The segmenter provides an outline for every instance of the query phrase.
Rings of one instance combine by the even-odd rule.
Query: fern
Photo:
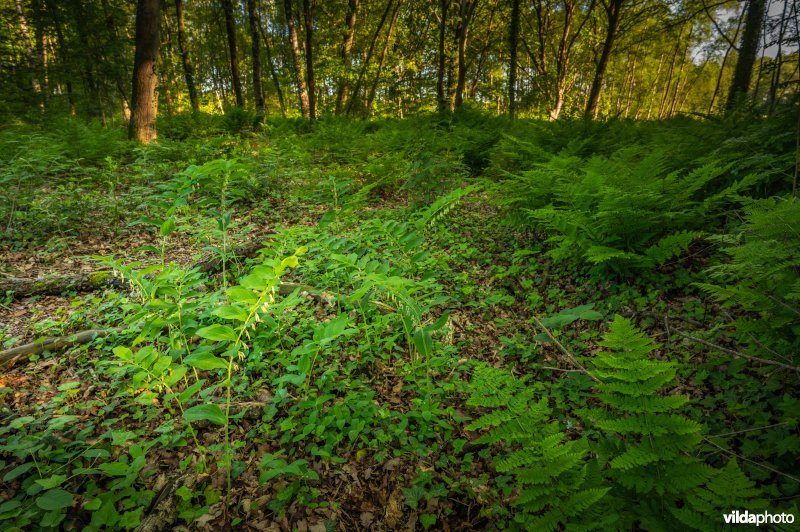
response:
[[[476,184],[462,188],[457,188],[446,194],[440,197],[420,213],[418,218],[417,225],[420,228],[430,227],[446,216],[468,195],[480,189]]]
[[[535,399],[533,389],[507,372],[480,365],[475,371],[470,387],[471,395],[467,402],[467,406],[497,409],[484,415],[469,425],[467,429],[485,431],[475,443],[502,446],[503,451],[495,456],[494,463],[498,472],[511,474],[515,478],[518,492],[513,504],[516,509],[514,519],[517,524],[529,530],[553,530],[569,525],[588,529],[600,523],[593,518],[586,519],[587,511],[605,496],[609,488],[596,485],[596,475],[591,474],[592,466],[586,463],[588,444],[585,439],[567,440],[565,434],[559,430],[558,424],[549,420],[550,412],[546,398]]]
[[[761,492],[755,485],[740,469],[735,459],[729,461],[725,467],[719,470],[713,470],[704,484],[690,491],[686,497],[686,504],[680,508],[674,508],[670,511],[680,522],[692,529],[703,531],[714,531],[719,529],[722,514],[735,510],[746,509],[750,511],[762,510],[767,508],[767,502],[760,498]]]
[[[596,387],[596,397],[601,405],[582,410],[580,414],[605,433],[605,440],[601,443],[599,451],[610,467],[608,473],[610,480],[617,488],[613,495],[622,499],[628,524],[664,520],[662,513],[643,502],[657,497],[665,507],[675,508],[682,494],[702,483],[709,474],[709,470],[690,455],[701,440],[701,426],[676,412],[688,401],[686,397],[665,394],[664,387],[675,378],[675,366],[670,362],[650,359],[649,355],[658,347],[653,340],[635,328],[630,321],[617,316],[601,344],[605,349],[594,358],[594,374],[603,382]]]

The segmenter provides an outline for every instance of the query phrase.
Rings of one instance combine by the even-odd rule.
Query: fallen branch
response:
[[[209,475],[197,475],[184,474],[170,478],[156,497],[135,532],[160,532],[173,529],[174,524],[178,518],[178,506],[181,497],[176,493],[178,489],[184,486],[191,490],[206,480]]]
[[[602,383],[602,381],[591,373],[582,365],[580,363],[555,337],[549,329],[534,315],[533,318],[536,323],[565,356],[570,364],[577,368],[578,371],[587,375],[594,381],[598,383]]]
[[[124,286],[124,282],[110,271],[104,270],[73,275],[31,279],[14,277],[0,277],[0,294],[12,293],[15,300],[39,295],[60,295],[65,292],[72,291],[82,293],[108,288],[120,288]],[[220,256],[216,255],[192,264],[191,268],[198,270],[202,273],[211,274],[221,271],[223,262]],[[264,246],[260,241],[252,241],[232,250],[231,256],[244,259],[255,257]]]
[[[41,353],[45,351],[57,351],[66,348],[87,343],[96,338],[103,337],[120,330],[120,329],[108,328],[110,329],[92,329],[83,331],[66,336],[45,338],[26,344],[0,352],[0,367],[9,367],[19,361]]]

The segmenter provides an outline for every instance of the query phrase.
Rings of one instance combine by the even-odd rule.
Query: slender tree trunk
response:
[[[183,11],[183,4],[182,0],[175,0],[175,5],[177,24],[177,34],[179,50],[186,83],[192,109],[195,112],[199,111],[199,101],[194,80],[194,74],[192,64],[190,60],[188,49]]]
[[[336,115],[340,115],[342,112],[346,103],[348,88],[348,79],[352,65],[351,54],[354,40],[357,11],[359,6],[359,0],[348,0],[348,9],[345,22],[345,30],[343,36],[341,55],[343,72],[339,78],[336,97],[335,110]]]
[[[680,40],[677,41],[675,46],[669,67],[667,79],[659,108],[658,117],[660,119],[664,117],[665,108],[674,73],[674,68],[680,46]]]
[[[309,118],[309,99],[308,94],[303,76],[303,71],[301,66],[300,47],[292,9],[292,0],[284,0],[284,7],[290,41],[292,59],[295,76],[297,90],[302,117]]]
[[[598,114],[600,97],[601,92],[607,67],[616,36],[621,11],[624,0],[609,0],[604,5],[607,17],[607,27],[606,34],[600,58],[597,65],[593,82],[591,87],[587,104],[584,115],[584,119],[596,119]]]
[[[249,23],[252,43],[251,42],[252,62],[253,88],[257,118],[257,122],[261,122],[265,114],[265,105],[262,87],[261,56],[261,47],[259,30],[260,23],[256,0],[247,0],[247,6]]]
[[[449,108],[447,94],[445,91],[445,84],[446,66],[447,62],[445,45],[446,41],[447,13],[451,0],[440,0],[440,11],[439,30],[438,53],[437,78],[437,108],[439,112],[443,112]]]
[[[466,80],[466,72],[467,68],[466,61],[466,49],[469,32],[469,25],[479,0],[460,0],[460,16],[457,35],[458,37],[458,48],[457,81],[454,108],[458,108],[463,105]]]
[[[20,0],[14,0],[15,7],[18,18],[21,33],[23,37],[23,46],[31,80],[31,84],[34,95],[40,106],[44,104],[41,99],[41,85],[38,76],[36,60],[27,20]]]
[[[129,138],[142,143],[148,143],[156,138],[156,107],[154,99],[154,95],[157,76],[155,71],[159,50],[159,25],[160,19],[159,0],[138,0],[136,16],[135,49],[135,56],[133,74],[131,106],[132,110],[129,128]]]
[[[758,51],[766,5],[764,0],[749,0],[738,57],[728,96],[727,109],[731,110],[747,97],[753,68]]]
[[[509,49],[510,53],[509,64],[508,84],[509,108],[509,116],[512,120],[516,118],[517,109],[516,94],[517,72],[517,55],[519,32],[520,0],[512,0],[509,41]]]
[[[271,50],[271,47],[268,35],[264,32],[263,27],[259,27],[264,46],[271,78],[273,82],[279,102],[280,111],[283,118],[286,118],[286,109],[284,97],[280,82],[278,77]]]
[[[237,106],[244,107],[244,100],[242,92],[237,45],[236,40],[236,30],[234,17],[232,0],[222,0],[222,4],[225,20],[226,31],[230,58],[231,76],[234,93]]]
[[[774,59],[775,63],[771,80],[768,98],[768,109],[771,114],[774,109],[777,95],[777,90],[780,83],[781,71],[783,64],[783,43],[788,25],[787,10],[789,3],[787,0],[784,4],[779,24],[778,39],[778,46],[777,53]]]
[[[367,98],[365,109],[366,116],[370,116],[374,98],[375,98],[382,71],[385,61],[392,39],[393,32],[399,13],[402,2],[402,0],[400,0],[396,5],[393,15],[388,28],[386,41],[382,50],[378,65],[376,74],[369,92]]]
[[[363,86],[366,73],[372,59],[377,40],[388,17],[395,0],[388,0],[386,7],[382,15],[376,30],[372,38],[357,79],[350,98],[347,105],[346,112],[348,115],[352,112],[354,103],[357,99],[360,92]]]
[[[159,75],[159,85],[163,88],[166,111],[168,116],[172,116],[175,110],[175,96],[172,83],[174,77],[172,67],[172,37],[167,12],[163,12],[162,29],[161,33],[166,35],[165,42],[160,45],[161,64],[158,66],[157,71]]]
[[[305,48],[306,70],[306,78],[308,94],[308,101],[309,119],[313,121],[317,119],[316,104],[317,99],[316,84],[313,62],[313,11],[314,7],[312,4],[313,0],[303,0],[303,16],[305,31]]]
[[[63,33],[59,14],[52,0],[51,0],[45,4],[53,22],[56,33],[56,40],[60,54],[63,56],[67,56],[69,51],[67,48]],[[69,108],[69,112],[70,116],[76,116],[76,105],[71,78],[69,76],[68,72],[65,83]]]

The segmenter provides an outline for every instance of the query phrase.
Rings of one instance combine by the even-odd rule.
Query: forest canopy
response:
[[[154,74],[157,97],[152,106],[166,116],[190,109],[220,114],[236,106],[260,114],[314,117],[321,115],[402,117],[422,111],[453,109],[466,105],[499,114],[514,113],[527,117],[581,117],[661,119],[683,114],[714,115],[745,94],[748,102],[771,109],[795,92],[798,72],[798,3],[775,0],[736,1],[690,0],[352,0],[332,2],[313,0],[152,0],[146,3],[116,0],[3,0],[0,4],[2,94],[0,112],[7,117],[36,108],[120,121],[130,116],[137,37]],[[137,33],[137,8],[142,28],[151,27],[149,51],[145,33]]]

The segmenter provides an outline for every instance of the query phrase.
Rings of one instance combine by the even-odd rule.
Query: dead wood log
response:
[[[83,293],[108,288],[122,288],[126,284],[118,277],[114,276],[112,271],[97,271],[65,276],[55,276],[35,279],[0,276],[0,294],[12,293],[15,300],[40,295],[60,295],[65,292],[72,291]],[[212,274],[222,270],[222,258],[217,255],[202,260],[193,264],[192,268],[198,269],[201,273]],[[242,259],[255,257],[264,246],[260,241],[253,241],[236,248],[232,252],[233,257]]]
[[[86,330],[66,336],[45,338],[0,352],[0,367],[8,367],[21,360],[26,359],[31,356],[40,354],[45,351],[57,351],[65,348],[90,342],[93,339],[106,336],[114,332],[118,332],[121,329],[110,328],[108,329],[94,329]]]
[[[203,474],[199,475],[183,474],[169,479],[161,489],[138,526],[135,532],[160,532],[171,530],[178,518],[178,505],[181,499],[176,491],[183,486],[192,490],[207,480],[208,475]]]

